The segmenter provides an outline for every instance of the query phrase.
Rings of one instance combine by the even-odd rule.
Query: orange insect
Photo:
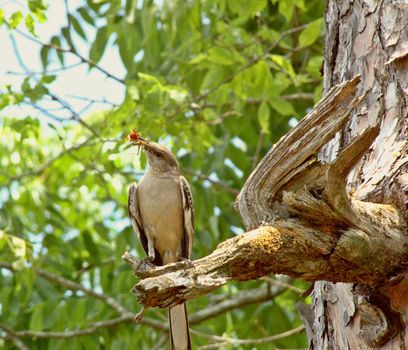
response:
[[[137,129],[132,129],[132,130],[128,136],[126,137],[126,141],[138,141],[140,137],[139,131],[138,133],[136,130]]]

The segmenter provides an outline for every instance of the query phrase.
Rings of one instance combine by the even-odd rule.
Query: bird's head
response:
[[[132,142],[133,145],[141,147],[145,150],[148,160],[150,166],[154,171],[161,172],[165,172],[179,169],[179,166],[176,157],[164,146],[160,144],[153,142],[147,140],[139,136],[139,134],[134,131],[128,136],[128,141]]]

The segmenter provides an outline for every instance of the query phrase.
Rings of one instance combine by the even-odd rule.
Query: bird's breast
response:
[[[182,239],[184,232],[184,226],[183,222],[184,218],[179,180],[179,176],[165,177],[158,177],[150,175],[142,178],[139,184],[137,193],[140,213],[144,229],[148,235],[154,238],[154,246],[161,254],[167,250],[176,251]]]

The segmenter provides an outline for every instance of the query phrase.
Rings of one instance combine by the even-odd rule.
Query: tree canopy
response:
[[[65,2],[64,21],[58,30],[46,37],[37,33],[50,19],[48,5],[41,0],[29,0],[10,10],[7,3],[0,5],[0,30],[10,38],[20,70],[4,72],[4,82],[12,75],[19,75],[21,82],[2,85],[0,96],[0,287],[0,347],[11,349],[122,349],[136,346],[140,349],[165,348],[167,343],[166,318],[162,310],[149,310],[139,326],[130,322],[140,308],[130,290],[135,281],[129,268],[120,258],[127,249],[138,256],[145,256],[127,217],[127,186],[142,176],[146,164],[146,155],[126,146],[125,137],[133,127],[147,138],[166,144],[177,155],[184,174],[191,184],[196,208],[196,236],[193,246],[193,260],[209,254],[219,243],[244,231],[239,216],[234,209],[234,200],[249,175],[266,151],[299,120],[321,95],[323,5],[321,1],[285,0],[97,1]],[[272,276],[261,281],[230,283],[216,292],[188,303],[194,348],[257,349],[283,348],[304,348],[307,342],[294,306],[307,284],[280,276]],[[121,102],[109,100],[110,91],[99,98],[66,94],[57,84],[62,74],[69,74],[75,83],[77,67],[86,67],[92,80],[96,73],[121,93]],[[26,66],[33,58],[19,50],[29,42],[34,43],[41,63],[35,70]],[[105,63],[113,55],[118,55],[122,66],[107,70]],[[24,115],[17,115],[15,106],[23,106]]]

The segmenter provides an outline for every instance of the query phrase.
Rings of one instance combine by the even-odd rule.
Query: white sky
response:
[[[57,78],[52,85],[52,92],[70,103],[73,108],[78,111],[85,106],[88,102],[70,97],[70,95],[80,96],[98,100],[104,99],[116,103],[121,103],[125,92],[123,85],[112,79],[107,78],[100,72],[94,69],[89,72],[86,63],[66,71],[56,72]],[[24,69],[19,65],[10,37],[10,32],[4,24],[0,29],[0,86],[8,84],[12,85],[16,91],[20,91],[20,86],[25,76],[10,73],[24,73]],[[48,0],[47,22],[35,25],[39,41],[48,43],[51,37],[59,33],[61,28],[66,24],[64,0]],[[16,32],[12,34],[16,40],[18,49],[23,59],[24,63],[30,71],[41,72],[42,68],[40,56],[40,45],[25,38]],[[99,65],[115,76],[123,78],[125,74],[125,70],[120,59],[117,49],[109,44]],[[24,116],[29,115],[47,118],[31,106],[25,104],[20,107],[8,107],[0,112],[0,116]],[[15,11],[25,11],[27,6],[25,0],[0,1],[0,6],[5,12],[6,19]],[[79,36],[75,34],[73,42],[83,56],[88,57],[88,47]],[[78,17],[91,43],[96,31],[89,25]],[[79,62],[78,58],[73,55],[65,54],[66,66]],[[87,113],[93,110],[106,109],[110,107],[105,104],[95,104]],[[74,7],[79,7],[84,1],[69,1],[71,14]],[[55,69],[60,67],[59,63],[54,60],[47,69]],[[22,31],[27,32],[23,23],[19,27]],[[56,110],[52,112],[58,115],[60,111]],[[43,102],[44,107],[48,106]]]

